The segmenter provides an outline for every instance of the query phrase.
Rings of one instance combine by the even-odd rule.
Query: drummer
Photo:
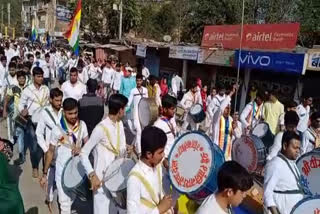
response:
[[[217,184],[218,188],[216,193],[209,195],[203,202],[200,207],[195,214],[206,214],[210,213],[219,214],[225,214],[232,213],[232,207],[238,207],[246,196],[246,192],[252,188],[253,184],[253,179],[244,167],[234,161],[226,161],[220,168],[218,172],[217,179]]]
[[[320,146],[320,112],[315,112],[311,115],[310,120],[311,118],[311,125],[303,134],[302,147],[302,153],[305,153],[310,151],[316,148],[319,148]]]
[[[238,138],[242,137],[237,135],[240,133],[233,130],[237,127],[233,125],[233,119],[230,115],[230,106],[231,98],[236,91],[238,86],[234,85],[232,91],[226,97],[222,102],[220,106],[216,112],[214,114],[212,120],[212,136],[213,142],[215,142],[221,149],[224,153],[226,161],[227,160],[231,160],[231,154],[232,142],[234,138],[234,137]]]
[[[248,130],[249,131],[253,128],[258,124],[262,117],[263,109],[263,95],[259,92],[258,92],[254,101],[248,103],[242,112],[240,116],[240,121],[241,121],[244,128],[244,130]]]
[[[94,195],[94,214],[110,214],[117,213],[117,209],[110,195],[102,186],[101,182],[105,176],[104,173],[109,165],[119,156],[124,156],[126,152],[126,142],[123,124],[121,120],[125,114],[125,110],[128,100],[126,97],[120,94],[115,94],[110,96],[108,102],[109,112],[108,116],[97,125],[93,131],[88,142],[81,151],[80,158],[83,165],[89,178]],[[89,155],[92,149],[95,162],[94,166],[92,166],[89,160]]]
[[[189,112],[192,106],[198,103],[202,103],[202,99],[197,92],[198,91],[198,87],[196,82],[194,82],[191,87],[189,91],[185,94],[184,95],[180,103],[183,108],[184,108],[185,112],[184,118],[184,122],[182,126],[182,130],[187,130],[189,123],[191,126],[191,130],[195,130],[197,129],[197,125],[193,120],[189,114]]]
[[[177,100],[174,96],[167,95],[162,98],[162,114],[154,124],[155,127],[157,127],[166,133],[167,137],[167,141],[164,152],[165,156],[165,158],[163,162],[163,164],[166,169],[163,173],[163,185],[165,194],[170,194],[171,190],[170,188],[171,184],[168,173],[169,168],[168,161],[168,157],[173,145],[176,138],[176,134],[177,134],[175,118],[174,117],[175,111],[177,104]],[[178,193],[177,196],[178,198]]]
[[[129,99],[127,107],[130,108],[132,103],[133,105],[133,114],[134,126],[136,130],[136,141],[135,143],[136,151],[139,155],[141,152],[140,144],[141,136],[141,126],[139,118],[139,110],[138,106],[141,99],[142,98],[148,98],[148,90],[144,87],[142,86],[143,80],[143,76],[139,74],[136,77],[136,88],[132,89],[130,93]]]
[[[294,205],[302,199],[303,199],[304,195],[302,186],[300,182],[301,176],[299,171],[296,165],[296,160],[299,156],[301,147],[300,136],[293,131],[286,131],[283,135],[281,152],[275,157],[270,161],[268,161],[265,169],[264,186],[264,204],[272,214],[290,214],[291,211]]]
[[[47,106],[42,110],[40,119],[37,126],[36,131],[37,141],[42,150],[43,150],[44,154],[48,151],[50,143],[50,138],[52,129],[58,124],[62,114],[61,106],[62,102],[63,94],[61,90],[57,88],[50,89],[50,106]],[[48,174],[47,180],[48,178],[48,185],[46,198],[46,202],[51,213],[52,211],[52,204],[54,195],[53,194],[54,189],[55,173],[55,167],[53,163],[49,169]]]
[[[47,178],[47,174],[54,156],[56,156],[56,170],[55,175],[61,214],[71,214],[71,206],[73,202],[74,198],[72,198],[66,194],[63,188],[62,173],[65,166],[67,162],[71,157],[79,154],[82,146],[84,144],[88,141],[88,133],[86,125],[83,121],[79,121],[78,116],[78,104],[76,100],[72,98],[66,98],[63,103],[63,113],[58,124],[52,129],[50,140],[50,145],[48,150],[45,156],[45,166],[43,171],[43,175],[40,181],[40,185],[44,188],[47,189],[48,182]]]
[[[127,184],[127,214],[156,214],[160,213],[162,214],[166,213],[167,214],[172,213],[172,199],[170,195],[164,195],[162,187],[162,170],[161,163],[166,153],[164,153],[167,140],[166,134],[159,128],[152,126],[148,126],[142,131],[141,142],[141,157],[139,161],[130,172]]]

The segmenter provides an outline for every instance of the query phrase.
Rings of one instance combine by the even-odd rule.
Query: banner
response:
[[[146,54],[147,46],[143,45],[137,45],[136,54],[138,56],[145,58],[146,56]]]
[[[300,23],[289,23],[287,24],[264,24],[248,25],[244,25],[243,29],[243,33],[242,48],[253,49],[294,49],[296,46],[297,38],[300,27]],[[241,25],[222,25],[220,26],[205,26],[201,46],[206,47],[212,48],[217,47],[221,47],[225,49],[240,49],[240,43]]]
[[[234,65],[234,59],[235,51],[227,50],[217,50],[201,49],[198,56],[198,61],[196,61],[200,64],[220,65],[223,66],[230,66],[230,67]]]
[[[270,52],[250,51],[242,50],[240,60],[240,67],[243,68],[259,69],[290,73],[299,74],[304,74],[306,69],[305,54],[285,53],[274,52]],[[238,66],[239,50],[236,50],[235,61],[236,66]]]
[[[320,71],[320,49],[312,49],[308,51],[308,59],[307,70],[309,70]]]
[[[183,59],[190,60],[197,60],[199,51],[199,47],[195,47],[181,46],[171,46],[169,52],[169,58]]]
[[[72,17],[72,13],[67,7],[59,5],[57,5],[56,10],[56,14],[57,20],[68,22],[70,21]]]

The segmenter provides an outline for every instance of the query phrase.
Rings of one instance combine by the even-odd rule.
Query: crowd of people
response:
[[[208,94],[208,86],[203,86],[200,78],[193,81],[189,90],[184,94],[184,82],[177,73],[170,79],[153,76],[145,66],[139,72],[128,64],[122,64],[115,59],[97,60],[87,56],[78,56],[62,48],[45,48],[13,41],[5,41],[0,44],[0,80],[1,100],[3,104],[3,117],[7,119],[8,135],[9,141],[18,145],[19,157],[14,163],[21,166],[25,161],[28,148],[32,165],[32,178],[40,178],[40,183],[47,191],[46,202],[51,213],[54,190],[57,188],[60,212],[64,214],[71,213],[71,208],[74,198],[64,191],[62,177],[63,171],[70,157],[78,156],[89,179],[93,193],[93,206],[95,214],[106,213],[116,213],[122,211],[115,203],[110,194],[103,186],[104,172],[116,158],[134,154],[140,159],[130,173],[127,184],[127,213],[176,213],[179,206],[177,202],[180,194],[172,189],[168,175],[168,158],[174,143],[180,134],[189,131],[199,130],[208,135],[214,143],[218,145],[227,161],[220,169],[217,177],[218,185],[217,191],[205,200],[197,211],[198,214],[210,213],[213,209],[217,213],[229,213],[230,207],[239,205],[253,184],[252,179],[247,170],[232,160],[232,143],[244,135],[249,135],[258,124],[265,123],[275,140],[265,145],[267,152],[264,176],[264,195],[265,205],[272,214],[288,214],[297,202],[303,198],[303,190],[300,184],[300,173],[296,169],[295,160],[301,155],[320,146],[320,112],[311,112],[312,97],[305,97],[299,105],[292,100],[284,106],[277,98],[277,94],[273,91],[263,92],[258,90],[250,94],[251,100],[241,112],[231,110],[231,101],[239,86],[235,85],[229,88],[221,85],[210,89]],[[143,127],[140,122],[139,105],[142,98],[152,98],[159,111],[158,119],[151,126]],[[192,108],[199,103],[204,117],[200,122],[196,121]],[[175,119],[177,106],[184,110],[182,124],[178,124]],[[124,126],[135,136],[134,142],[127,142]],[[38,173],[41,159],[43,159],[42,174]],[[109,108],[105,117],[105,106]]]

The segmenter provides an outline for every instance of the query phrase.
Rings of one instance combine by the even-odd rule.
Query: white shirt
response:
[[[152,201],[150,194],[142,183],[136,176],[130,175],[127,182],[127,214],[159,214],[159,211],[157,207],[152,209],[147,207],[140,202],[141,198],[144,198],[148,200]],[[160,186],[161,182],[159,179],[158,171],[157,168],[152,168],[148,166],[140,160],[138,162],[131,171],[137,172],[143,176],[150,184],[152,186],[155,193],[157,197],[163,197],[163,193],[162,186]],[[162,177],[162,167],[160,167],[160,180]],[[159,202],[161,200],[158,198]]]
[[[296,111],[298,115],[300,120],[299,121],[297,128],[297,130],[301,132],[305,132],[307,130],[308,126],[309,119],[310,115],[310,106],[305,107],[301,104],[297,107],[297,111]]]
[[[315,146],[315,140],[316,140],[315,136],[312,132],[311,129],[307,129],[303,134],[302,141],[302,154],[309,152],[313,150]]]
[[[142,70],[142,74],[144,79],[147,79],[150,75],[149,69],[146,67],[145,66]]]
[[[154,126],[159,128],[165,132],[167,136],[167,141],[164,152],[165,153],[165,157],[168,158],[170,152],[173,146],[175,140],[175,136],[177,132],[176,129],[176,125],[175,118],[173,117],[167,122],[164,120],[160,118],[158,118],[156,122],[155,121]]]
[[[92,63],[89,67],[88,72],[89,78],[94,79],[99,79],[101,74],[102,74],[102,72],[99,66],[95,67]]]
[[[102,73],[102,81],[107,84],[111,84],[113,75],[115,71],[110,67],[111,68],[105,67],[104,66]]]
[[[44,153],[48,151],[50,142],[50,138],[52,129],[58,124],[62,114],[62,110],[59,111],[58,114],[55,112],[51,105],[49,106],[44,108],[41,112],[41,120],[39,120],[36,130],[37,142],[42,149]],[[46,109],[51,113],[52,117],[53,118],[50,117],[48,113],[45,109]]]
[[[225,212],[221,207],[216,200],[216,198],[215,194],[211,194],[203,201],[201,205],[198,209],[196,213],[197,214],[207,214],[211,213],[218,214],[228,214],[228,212]]]
[[[81,161],[85,169],[87,174],[89,174],[94,171],[100,180],[103,180],[105,171],[110,164],[114,161],[117,156],[112,152],[105,147],[111,148],[110,144],[112,144],[115,149],[118,141],[117,129],[117,125],[107,117],[99,123],[95,128],[92,133],[89,140],[86,144],[82,149],[80,155]],[[120,145],[120,156],[124,156],[126,153],[126,142],[123,124],[121,120],[119,123],[119,129],[120,137],[119,135]],[[94,166],[93,168],[89,160],[89,155],[93,149]],[[110,135],[110,139],[108,138],[106,133],[102,126],[106,128]],[[101,187],[98,191],[104,191]]]
[[[141,89],[136,88],[132,89],[130,93],[130,95],[129,97],[127,106],[130,107],[132,103],[133,105],[134,111],[137,112],[138,110],[138,105],[142,97],[147,98],[148,96],[148,92],[146,88],[144,87],[139,88]]]
[[[199,97],[197,93],[194,94],[190,91],[188,91],[183,97],[181,101],[180,102],[181,106],[186,110],[189,111],[192,106],[196,104],[201,102],[201,96]]]
[[[273,144],[270,148],[269,151],[269,155],[267,157],[267,161],[271,160],[278,155],[278,154],[281,150],[282,146],[282,139],[284,132],[282,131],[280,132],[275,136]]]
[[[210,104],[207,109],[208,112],[210,117],[214,117],[213,116],[215,112],[220,106],[223,101],[226,97],[226,95],[220,96],[218,93],[212,100],[210,103]]]
[[[3,85],[4,88],[8,88],[7,87],[11,88],[16,85],[18,85],[18,81],[16,75],[13,77],[8,73],[6,74],[5,75]]]
[[[173,77],[171,81],[172,81],[172,87],[173,93],[177,95],[177,92],[182,90],[184,89],[184,84],[182,78],[180,76],[176,75],[177,76]],[[181,90],[180,89],[181,87]]]
[[[39,112],[38,110],[43,107],[47,105],[49,102],[49,89],[46,85],[41,85],[39,89],[36,88],[34,84],[32,84],[28,86],[22,91],[20,100],[19,109],[20,113],[24,108],[26,106],[27,106],[29,115],[33,116],[33,114]],[[37,119],[38,118],[34,119],[37,120]]]
[[[275,157],[270,161],[268,161],[265,168],[264,187],[264,203],[266,207],[276,206],[281,214],[290,214],[291,211],[294,205],[302,199],[303,199],[303,194],[286,194],[274,193],[274,190],[280,191],[293,190],[299,190],[296,179],[294,175],[289,168],[285,161],[279,157]],[[300,175],[299,171],[296,166],[295,161],[287,159],[293,170]]]
[[[6,67],[3,66],[1,62],[0,64],[0,89],[3,85],[4,86],[5,81]]]
[[[61,127],[58,123],[53,129],[51,133],[50,142],[50,144],[56,147],[56,177],[61,178],[63,169],[64,168],[66,163],[72,156],[72,150],[69,145],[75,145],[75,143],[74,143],[71,135],[68,136],[68,139],[64,139],[63,136],[63,132]],[[88,133],[86,125],[83,121],[80,121],[80,128],[75,132],[71,131],[73,130],[68,129],[68,132],[72,132],[77,139],[77,146],[82,147],[83,143],[83,140],[88,137]],[[61,145],[63,141],[64,145]]]
[[[43,63],[42,67],[41,67],[44,73],[43,76],[45,78],[49,78],[51,73],[52,77],[54,75],[53,70],[51,66],[50,62],[43,61]]]
[[[69,72],[71,68],[76,67],[78,62],[78,58],[73,59],[71,58],[70,58],[67,63],[64,67],[66,69],[67,69]]]
[[[258,124],[261,118],[262,118],[263,109],[263,105],[262,103],[260,107],[254,102],[249,102],[245,107],[240,116],[240,120],[245,128],[246,128],[251,125],[251,127],[253,127]],[[253,118],[251,117],[253,116],[252,114],[253,108],[255,105],[255,114]],[[258,108],[259,108],[259,112],[257,113]]]
[[[70,98],[73,98],[77,100],[77,101],[81,99],[84,94],[86,94],[86,86],[82,83],[79,81],[78,80],[75,84],[71,84],[70,79],[62,84],[61,89],[63,91],[64,99],[72,97]]]
[[[84,84],[86,84],[89,78],[87,71],[86,67],[85,69],[84,67],[81,73],[79,71],[78,74],[78,80]]]
[[[121,72],[114,72],[112,78],[112,83],[111,81],[112,89],[118,91],[119,91],[121,86],[121,80],[122,76]]]

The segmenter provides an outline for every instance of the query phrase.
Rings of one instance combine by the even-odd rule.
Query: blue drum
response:
[[[320,177],[320,149],[316,149],[311,151],[300,156],[296,162],[298,169],[299,170],[301,174],[302,180],[301,182],[303,186],[306,193],[310,195],[320,195],[320,187],[319,183]]]
[[[190,108],[190,109],[189,113],[191,117],[195,123],[200,123],[204,120],[206,116],[204,110],[203,111],[203,106],[200,104],[196,104],[194,105]]]
[[[199,202],[205,199],[209,195],[215,192],[217,188],[217,174],[220,167],[225,162],[223,153],[219,147],[211,141],[209,137],[198,131],[193,131],[184,134],[177,138],[169,156],[169,177],[174,188],[182,194],[186,194],[189,198]]]
[[[320,196],[318,195],[319,196],[314,196],[305,198],[300,201],[295,205],[290,213],[291,214],[316,214],[320,213]]]

